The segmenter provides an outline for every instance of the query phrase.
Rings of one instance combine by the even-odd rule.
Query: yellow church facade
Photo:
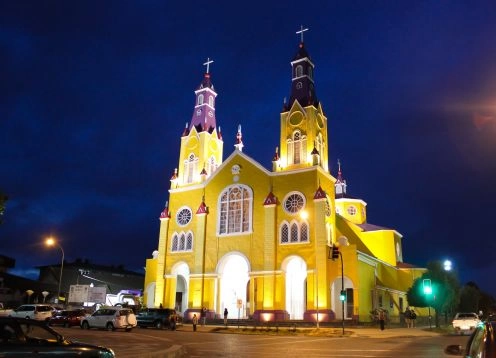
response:
[[[230,318],[252,318],[262,321],[289,320],[330,321],[343,319],[369,321],[373,309],[384,309],[394,321],[408,306],[406,291],[425,270],[403,263],[402,236],[395,230],[367,223],[366,201],[348,196],[340,165],[336,178],[329,172],[328,145],[328,120],[316,95],[314,84],[314,65],[302,41],[291,63],[291,94],[280,115],[280,143],[273,156],[271,169],[266,168],[243,151],[242,130],[239,126],[233,152],[223,160],[223,139],[215,114],[216,93],[209,72],[210,61],[206,61],[207,70],[201,83],[195,92],[195,102],[192,118],[181,135],[179,163],[172,176],[168,202],[160,217],[160,228],[157,251],[146,262],[144,302],[148,307],[174,307],[187,319],[205,307],[208,317],[220,317],[227,307]],[[332,246],[337,247],[341,256],[335,260],[331,259]]]

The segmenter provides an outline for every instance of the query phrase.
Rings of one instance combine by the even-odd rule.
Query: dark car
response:
[[[22,318],[4,317],[0,317],[0,357],[37,357],[41,356],[74,357],[91,357],[112,358],[116,356],[111,349],[99,346],[72,341],[68,340],[48,326],[45,322]]]
[[[181,317],[176,313],[175,309],[163,308],[149,308],[143,310],[138,313],[137,318],[137,325],[142,328],[147,327],[154,327],[159,329],[166,328],[170,328],[170,318],[172,314],[175,315],[176,323],[182,323]]]
[[[49,319],[48,324],[51,325],[60,325],[65,327],[80,326],[81,320],[89,314],[83,309],[76,309],[74,310],[61,310],[54,312],[53,316]]]
[[[496,320],[488,319],[488,320],[479,324],[475,329],[470,338],[465,349],[460,345],[450,345],[445,349],[445,353],[451,355],[455,355],[467,357],[490,358],[496,357]]]

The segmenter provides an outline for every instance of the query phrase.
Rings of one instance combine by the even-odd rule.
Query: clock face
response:
[[[191,220],[192,218],[192,213],[191,209],[185,207],[181,209],[177,212],[176,219],[178,225],[183,226],[187,225]]]

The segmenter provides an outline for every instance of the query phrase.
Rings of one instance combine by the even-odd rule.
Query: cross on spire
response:
[[[300,30],[296,32],[296,34],[300,34],[301,36],[301,43],[305,42],[304,41],[304,32],[310,30],[307,28],[303,28],[303,27],[301,24]]]
[[[207,69],[206,72],[207,73],[209,73],[209,65],[215,61],[209,59],[208,57],[207,60],[205,63],[202,64],[205,65]]]

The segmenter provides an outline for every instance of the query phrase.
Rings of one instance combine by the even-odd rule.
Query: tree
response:
[[[485,316],[493,312],[496,305],[496,301],[493,296],[481,290],[475,282],[469,281],[462,288],[460,292],[460,299],[459,308],[458,308],[460,312],[474,312],[479,313],[481,310]]]
[[[448,316],[458,304],[459,290],[459,282],[455,272],[444,270],[443,265],[440,261],[433,261],[427,264],[427,271],[421,277],[416,279],[407,293],[408,303],[413,306],[420,307],[430,307],[434,308],[436,315],[435,314],[436,327],[439,327],[439,314],[444,312],[446,321]],[[424,280],[430,280],[432,290],[432,294],[425,294],[423,288],[424,284]]]
[[[0,224],[2,223],[2,219],[4,214],[5,209],[8,198],[6,195],[1,192],[0,193]]]

